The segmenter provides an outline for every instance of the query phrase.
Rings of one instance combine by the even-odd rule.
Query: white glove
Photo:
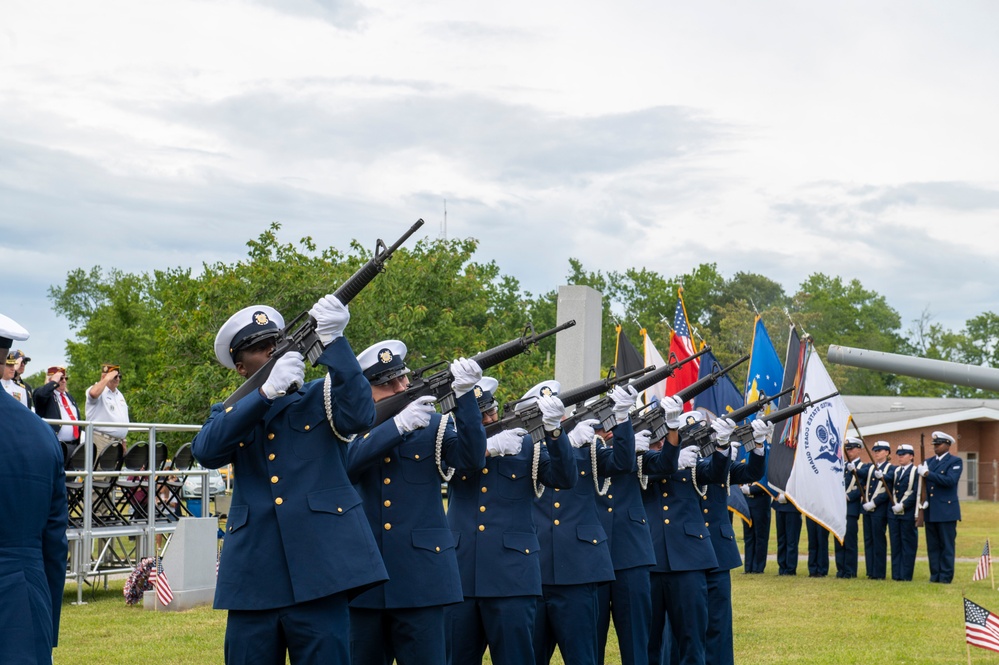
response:
[[[309,311],[310,316],[316,320],[316,332],[323,344],[328,345],[338,338],[342,336],[345,328],[350,319],[350,315],[347,306],[343,305],[335,295],[330,294],[320,299]]]
[[[876,505],[873,501],[869,501],[862,504],[862,508],[867,512],[872,512],[876,509]]]
[[[699,448],[696,446],[689,446],[680,450],[678,456],[678,468],[681,469],[695,467],[698,459]]]
[[[785,504],[787,503],[786,495],[782,492],[778,494],[777,499],[778,503]]]
[[[851,461],[846,464],[846,469],[851,472],[857,471],[856,470],[856,464],[852,461]]]
[[[765,442],[767,443],[771,443],[774,430],[774,424],[757,419],[752,422],[751,426],[753,433],[754,442],[760,444]]]
[[[613,409],[613,414],[617,423],[620,424],[629,420],[630,416],[630,411],[635,407],[638,395],[635,389],[630,386],[615,385],[609,395],[614,404]]]
[[[643,453],[648,451],[650,447],[651,435],[652,434],[648,429],[635,433],[635,447],[636,453]]]
[[[751,496],[751,490],[749,485],[747,484],[741,484],[740,488],[743,494],[747,496]]]
[[[490,457],[498,457],[506,455],[518,455],[522,449],[523,437],[527,434],[527,430],[522,428],[511,428],[513,429],[503,431],[487,439],[487,443],[486,450]]]
[[[285,395],[289,391],[294,392],[304,383],[305,367],[303,356],[298,351],[289,351],[279,358],[275,363],[268,378],[261,388],[261,390],[267,398],[271,400]]]
[[[482,370],[476,361],[462,357],[455,360],[450,366],[450,371],[453,377],[451,386],[457,399],[472,390],[482,377]]]
[[[679,429],[680,425],[680,418],[683,411],[683,402],[677,396],[667,396],[662,399],[660,403],[664,411],[664,416],[667,427],[673,430]]]
[[[928,501],[924,501],[920,506],[922,510],[924,510],[928,509],[929,505],[929,503]]]
[[[729,449],[730,457],[731,461],[736,462],[740,453],[740,448],[735,445],[731,445]]]
[[[928,473],[928,465],[924,462],[917,466],[916,471],[920,476],[926,477]]]
[[[417,398],[403,409],[399,414],[394,417],[394,421],[400,434],[402,434],[426,427],[430,423],[431,415],[435,412],[434,405],[436,399],[432,396],[426,395]]]
[[[543,426],[546,431],[551,431],[557,429],[565,413],[565,408],[559,397],[549,395],[539,397],[538,402],[538,406],[542,416]]]
[[[723,447],[729,443],[731,436],[735,429],[736,425],[731,419],[722,417],[716,419],[710,424],[716,435],[716,442]]]
[[[600,421],[596,419],[588,419],[579,422],[568,434],[569,441],[574,448],[580,448],[591,443],[596,435],[594,429],[594,425],[598,425]]]
[[[900,503],[894,503],[892,506],[892,510],[894,514],[898,515],[904,513],[904,506]]]
[[[879,469],[875,469],[874,474],[875,478],[880,479],[878,480],[883,479],[884,475],[883,472]]]

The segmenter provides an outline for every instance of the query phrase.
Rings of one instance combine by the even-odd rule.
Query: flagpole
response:
[[[989,563],[988,561],[989,566],[991,581],[994,590],[995,590],[995,586],[994,571],[992,565],[992,559],[990,541],[987,537],[987,548],[989,551]]]

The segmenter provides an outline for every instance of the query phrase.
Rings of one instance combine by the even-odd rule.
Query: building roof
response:
[[[971,399],[881,396],[843,396],[858,429],[866,436],[920,428],[933,427],[961,421],[999,421],[999,399]]]

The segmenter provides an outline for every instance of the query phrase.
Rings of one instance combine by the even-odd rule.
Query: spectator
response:
[[[0,379],[0,383],[5,391],[15,399],[30,409],[30,401],[26,390],[16,383],[16,361],[13,354],[7,356],[3,371],[2,379]]]
[[[121,380],[120,366],[114,364],[106,363],[102,365],[100,380],[88,389],[86,396],[86,415],[88,420],[99,422],[129,423],[128,405],[118,388]],[[128,427],[93,427],[93,437],[97,456],[109,446],[115,444],[121,445],[124,450]]]
[[[68,380],[65,367],[53,366],[47,369],[47,383],[34,391],[34,400],[35,412],[42,418],[54,420],[66,420],[75,421],[80,419],[80,413],[75,401],[67,390]],[[80,443],[82,431],[78,424],[70,425],[52,425],[59,441],[72,445]]]

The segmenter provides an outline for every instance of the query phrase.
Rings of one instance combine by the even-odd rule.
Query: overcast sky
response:
[[[440,234],[446,198],[448,235],[481,239],[477,259],[493,260],[535,294],[563,282],[571,256],[605,272],[643,266],[673,276],[709,260],[727,277],[740,270],[764,273],[792,292],[813,271],[857,279],[885,296],[907,325],[925,309],[950,329],[984,311],[997,309],[999,217],[999,41],[995,37],[999,5],[993,2],[738,2],[570,1],[481,3],[455,0],[375,3],[320,0],[104,0],[100,3],[7,0],[0,23],[0,232],[5,284],[0,310],[29,328],[30,371],[62,361],[70,327],[53,313],[46,292],[73,268],[99,265],[135,272],[244,258],[246,242],[279,220],[285,243],[310,234],[321,247],[394,238],[420,216],[429,235]]]

